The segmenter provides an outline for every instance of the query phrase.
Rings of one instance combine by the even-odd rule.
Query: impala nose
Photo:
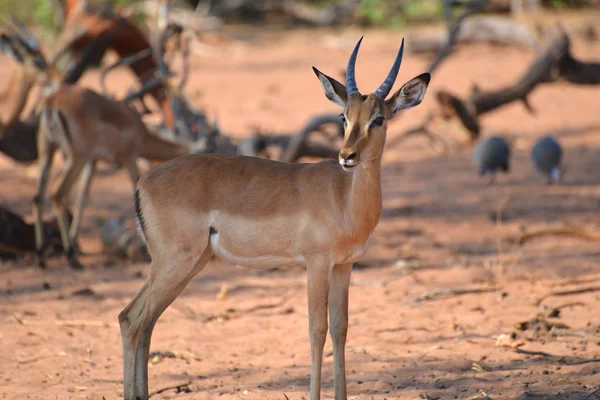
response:
[[[339,162],[342,166],[347,168],[351,168],[357,165],[358,163],[358,155],[355,151],[343,149],[344,150],[340,151],[339,158]]]

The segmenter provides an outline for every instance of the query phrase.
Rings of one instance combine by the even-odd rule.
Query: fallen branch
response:
[[[576,295],[589,293],[596,292],[600,291],[600,286],[595,286],[591,287],[587,287],[561,291],[553,291],[544,295],[535,302],[536,305],[540,305],[542,301],[550,297],[558,297]]]
[[[459,31],[453,40],[453,45],[468,43],[490,43],[500,45],[518,45],[533,48],[537,47],[537,43],[536,39],[531,32],[528,26],[512,18],[504,17],[482,15],[472,17],[463,21]],[[417,33],[409,36],[408,41],[410,51],[416,53],[426,53],[441,52],[448,43],[449,35],[448,31],[441,31],[426,35]]]
[[[424,301],[433,300],[444,299],[456,296],[459,296],[467,294],[475,294],[495,292],[501,289],[498,287],[480,287],[478,288],[458,288],[440,289],[429,292],[424,294],[417,297],[413,302],[420,303]]]
[[[574,278],[560,279],[562,280],[553,281],[547,285],[553,287],[558,286],[575,285],[584,283],[588,283],[600,281],[600,276],[596,275],[591,275],[593,276],[587,276]]]
[[[336,26],[342,23],[347,17],[351,16],[362,0],[352,0],[341,2],[335,2],[330,6],[322,10],[318,10],[295,1],[271,1],[249,0],[223,0],[225,1],[214,2],[210,10],[211,15],[222,19],[227,22],[238,21],[246,22],[251,20],[254,24],[258,20],[266,20],[270,18],[286,19],[291,22],[296,24],[320,27]]]
[[[471,94],[464,100],[445,90],[439,91],[436,95],[438,109],[435,114],[447,119],[455,118],[459,120],[473,142],[479,137],[481,131],[479,117],[484,114],[498,109],[515,101],[521,101],[530,113],[536,112],[528,101],[528,97],[537,86],[544,83],[551,83],[562,79],[573,84],[600,84],[600,63],[578,61],[570,53],[570,41],[565,32],[561,30],[557,36],[530,65],[520,79],[511,86],[489,91],[482,91],[474,84]],[[422,125],[424,130],[431,121],[429,116]]]
[[[296,135],[290,137],[287,143],[282,143],[282,152],[280,157],[280,161],[291,162],[297,161],[301,156],[309,156],[313,155],[308,151],[312,149],[307,142],[309,136],[312,132],[321,130],[322,125],[333,124],[337,130],[336,137],[343,137],[344,129],[339,115],[335,114],[324,114],[312,118],[305,127],[300,130]],[[329,154],[334,153],[338,154],[335,149],[329,149],[332,150]]]
[[[98,321],[84,320],[53,320],[52,323],[57,326],[76,327],[119,327],[118,323]],[[20,317],[14,312],[12,315],[16,322],[21,325],[28,326],[44,326],[48,324],[43,322],[32,321],[26,320]]]
[[[192,353],[188,351],[154,351],[149,354],[149,358],[153,364],[155,364],[160,361],[161,358],[166,358],[181,359],[188,362],[192,360],[197,361],[202,361],[199,357]]]
[[[388,140],[387,145],[389,147],[393,147],[398,145],[408,138],[415,136],[423,136],[428,139],[428,143],[432,148],[436,150],[439,148],[435,145],[437,144],[441,145],[441,152],[445,152],[448,151],[448,146],[442,138],[431,130],[428,125],[439,116],[434,112],[430,112],[422,123],[412,128],[408,129],[402,133]]]
[[[186,382],[165,386],[156,390],[152,391],[149,395],[149,397],[162,393],[169,390],[176,390],[178,394],[179,393],[184,392],[191,392],[190,387],[188,386],[192,384],[192,381],[186,381]]]
[[[517,240],[518,246],[522,246],[527,242],[539,237],[552,235],[567,236],[572,236],[587,240],[600,240],[600,232],[593,230],[588,230],[580,227],[564,226],[543,226],[521,233]]]

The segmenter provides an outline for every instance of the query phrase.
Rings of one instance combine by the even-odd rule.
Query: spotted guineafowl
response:
[[[554,138],[547,136],[538,140],[534,145],[531,151],[532,162],[537,170],[548,178],[548,183],[550,184],[559,182],[561,175],[561,165],[562,149],[558,142]]]
[[[510,172],[509,171],[510,147],[506,140],[500,137],[494,136],[481,141],[474,149],[474,159],[481,176],[488,174],[491,176],[490,183],[494,180],[496,171],[500,170],[506,173]]]

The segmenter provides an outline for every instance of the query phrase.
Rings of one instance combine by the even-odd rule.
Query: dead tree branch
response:
[[[468,3],[465,10],[457,17],[455,21],[450,24],[448,30],[448,35],[444,45],[432,61],[428,69],[429,72],[433,74],[434,71],[451,52],[453,47],[457,40],[458,35],[461,29],[461,25],[466,18],[482,10],[488,0],[473,0]],[[448,18],[451,12],[447,11],[447,16]],[[446,4],[446,9],[452,6]]]
[[[352,15],[362,0],[352,0],[341,2],[337,2],[322,10],[318,10],[295,1],[252,0],[220,0],[213,1],[209,11],[210,15],[229,21],[241,20],[239,21],[249,20],[256,21],[257,19],[266,20],[270,18],[276,18],[280,20],[286,20],[296,24],[320,27],[335,26],[341,24],[347,17]]]
[[[570,43],[569,38],[563,30],[547,46],[543,52],[533,61],[519,80],[513,85],[495,90],[481,91],[475,84],[469,97],[463,100],[445,90],[441,90],[436,95],[438,108],[436,114],[445,119],[457,118],[468,133],[472,142],[479,137],[481,128],[479,119],[480,115],[490,112],[515,101],[521,101],[530,113],[535,113],[527,98],[537,86],[544,83],[551,83],[561,80],[577,84],[600,84],[600,64],[595,62],[588,63],[576,60],[570,53]],[[429,121],[425,121],[423,126],[427,127]]]
[[[517,240],[518,245],[521,246],[534,239],[544,236],[571,236],[586,240],[600,240],[600,232],[596,230],[592,230],[579,227],[560,225],[556,225],[552,226],[541,226],[521,233]]]
[[[320,129],[323,124],[334,124],[337,128],[337,135],[343,137],[343,127],[339,115],[333,114],[326,114],[324,115],[315,117],[298,133],[295,136],[291,137],[289,141],[283,145],[282,153],[280,159],[282,161],[289,162],[293,162],[304,156],[312,156],[309,150],[315,150],[317,148],[308,146],[307,139],[311,133]],[[320,148],[319,152],[323,151],[330,156],[333,152]],[[336,150],[332,149],[335,153],[335,157],[338,155]]]
[[[462,22],[460,29],[454,40],[454,45],[466,43],[489,43],[497,45],[516,45],[531,48],[536,48],[538,44],[536,39],[526,24],[507,17],[492,16],[486,15],[475,15]],[[414,53],[429,53],[440,52],[448,44],[449,34],[447,30],[441,30],[430,34],[416,33],[410,35],[408,41],[410,51]]]

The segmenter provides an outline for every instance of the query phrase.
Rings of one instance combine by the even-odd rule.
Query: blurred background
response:
[[[114,399],[122,397],[121,354],[117,315],[147,278],[149,258],[136,232],[130,177],[118,163],[98,162],[74,248],[84,270],[70,269],[49,199],[43,220],[47,268],[36,266],[33,204],[40,173],[36,138],[40,117],[39,105],[46,95],[69,84],[92,89],[108,100],[136,109],[151,134],[179,151],[242,154],[293,162],[310,162],[336,157],[344,136],[338,109],[326,99],[311,66],[343,82],[348,58],[359,37],[365,35],[356,66],[357,87],[367,94],[384,80],[403,38],[407,46],[395,88],[426,70],[433,74],[424,102],[390,122],[383,164],[384,212],[366,253],[353,272],[347,359],[349,396],[359,399],[596,399],[600,328],[599,299],[600,117],[600,1],[594,0],[347,0],[98,1],[26,0],[0,2],[1,31],[0,48],[0,271],[0,394],[6,398]],[[300,269],[247,270],[213,261],[162,316],[153,335],[150,378],[152,398],[193,399],[258,399],[307,398],[310,366],[304,270]],[[138,166],[141,172],[171,157],[141,145]],[[328,339],[324,370],[324,398],[333,398],[332,361]],[[49,198],[64,163],[62,152],[50,171]],[[75,203],[75,188],[70,191],[70,210]]]

